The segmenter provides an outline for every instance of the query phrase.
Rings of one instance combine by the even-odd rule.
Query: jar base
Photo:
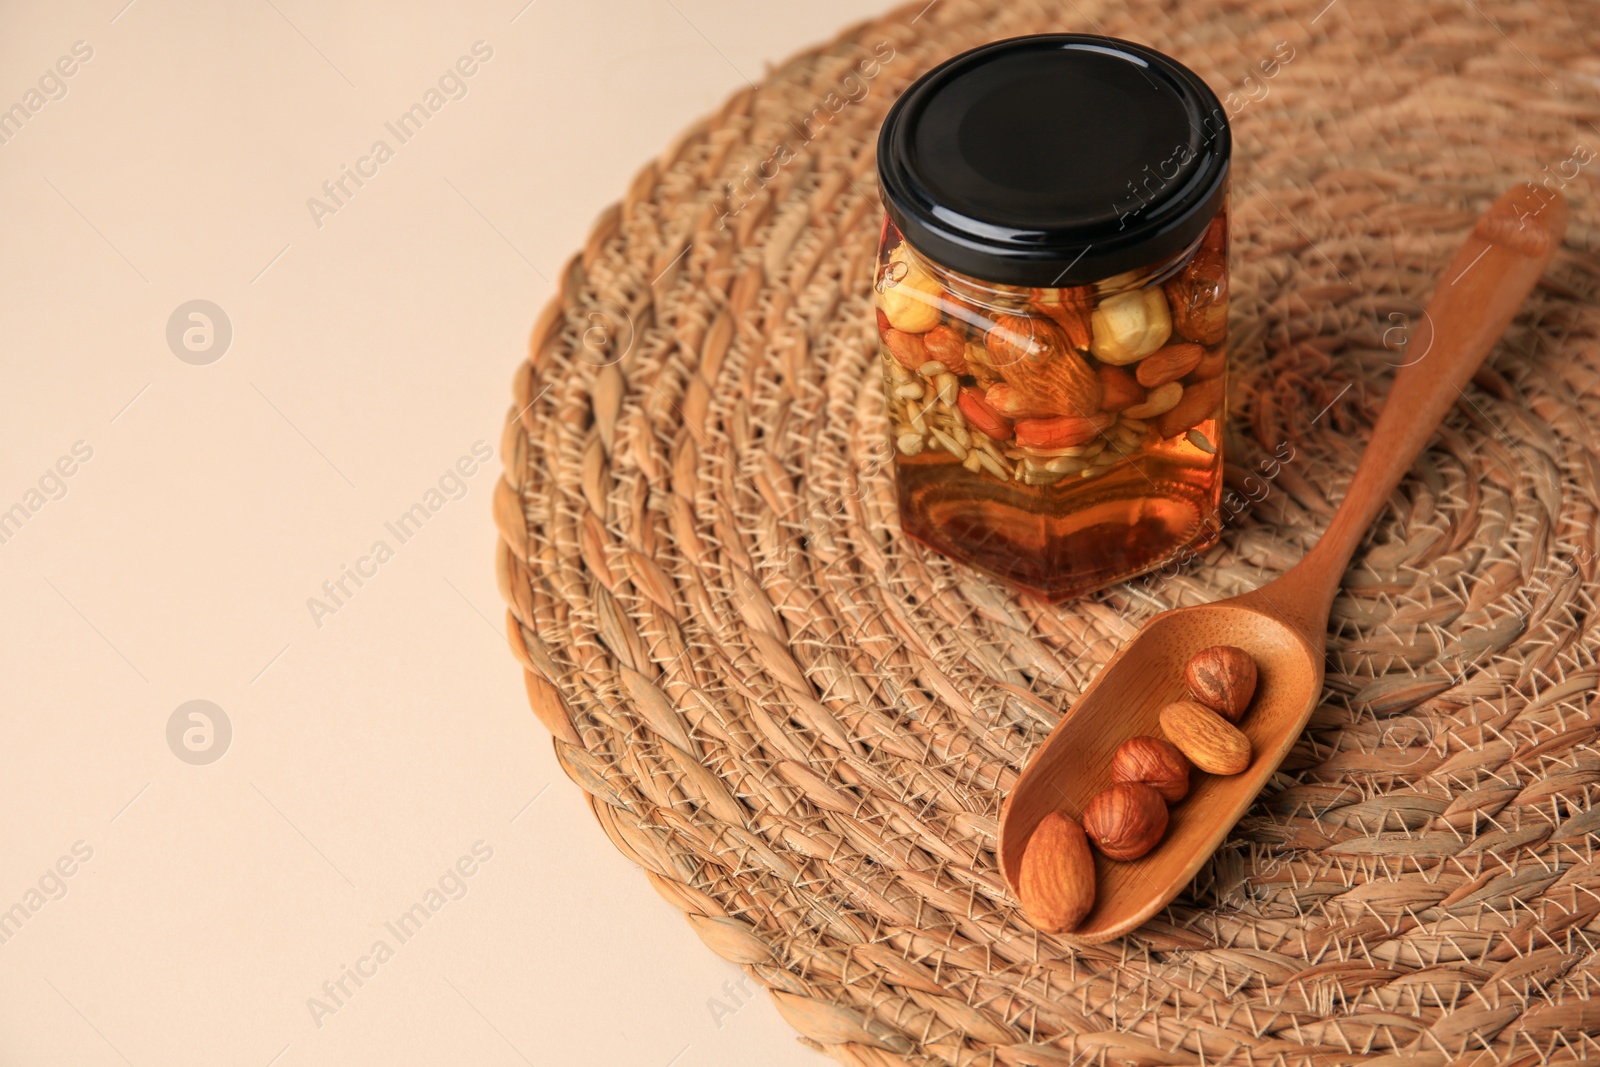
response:
[[[1088,481],[1050,486],[1001,485],[986,476],[970,474],[949,456],[902,458],[895,468],[903,532],[937,552],[1046,602],[1055,603],[1087,594],[1191,556],[1215,543],[1221,531],[1216,522],[1222,486],[1221,455],[1183,456],[1163,451],[1137,456]]]

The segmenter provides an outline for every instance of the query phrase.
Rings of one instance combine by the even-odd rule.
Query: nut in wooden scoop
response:
[[[1161,710],[1159,717],[1163,732],[1197,767],[1210,773],[1222,775],[1236,774],[1246,769],[1251,762],[1252,752],[1250,741],[1244,734],[1216,712],[1194,701],[1182,700],[1168,705]]]
[[[1134,860],[1148,853],[1160,840],[1168,825],[1169,813],[1161,794],[1153,787],[1142,782],[1116,782],[1097,795],[1084,810],[1084,829],[1107,858],[1118,860]]]
[[[1135,782],[1149,785],[1157,791],[1167,803],[1178,803],[1188,794],[1190,762],[1171,742],[1155,737],[1142,735],[1130,738],[1117,748],[1113,756],[1110,772],[1113,782]]]
[[[1096,894],[1095,865],[1084,830],[1075,822],[1056,812],[1050,812],[1040,821],[1028,842],[1022,860],[1017,889],[1020,902],[1030,922],[1044,932],[1059,933],[1075,930],[1093,907]]]
[[[1135,861],[1107,861],[1100,899],[1072,933],[1075,939],[1094,944],[1135,931],[1182,891],[1263,789],[1320,703],[1324,678],[1327,622],[1348,563],[1396,488],[1561,248],[1569,211],[1561,194],[1529,184],[1501,196],[1440,276],[1342,503],[1317,544],[1299,564],[1261,588],[1223,601],[1174,609],[1151,618],[1106,664],[1034,754],[1009,794],[1000,819],[999,859],[1008,884],[1015,888],[1024,846],[1041,818],[1066,803],[1088,804],[1116,747],[1133,734],[1149,734],[1159,727],[1204,773],[1191,782],[1184,815],[1171,821],[1162,846]],[[1179,692],[1174,670],[1199,652],[1218,645],[1238,646],[1256,658],[1261,681],[1245,721],[1248,735],[1196,701],[1165,703]],[[1167,330],[1148,330],[1149,316],[1128,308],[1103,339],[1099,313],[1092,323],[1101,363],[1133,364],[1168,342]]]
[[[1239,721],[1254,695],[1258,677],[1257,665],[1248,652],[1235,646],[1219,645],[1203,649],[1192,657],[1185,669],[1185,680],[1192,697],[1235,724]]]

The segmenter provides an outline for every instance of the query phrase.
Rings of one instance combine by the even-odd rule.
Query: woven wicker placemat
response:
[[[1526,1063],[1583,1059],[1599,1052],[1600,875],[1594,734],[1597,455],[1591,425],[1600,404],[1600,259],[1594,256],[1600,137],[1600,16],[1593,4],[1438,0],[993,3],[921,0],[776,68],[648,164],[566,270],[516,378],[496,507],[510,639],[563,768],[588,795],[600,826],[717,953],[748,968],[807,1043],[856,1065],[1289,1062]],[[1023,599],[904,540],[895,515],[868,290],[879,221],[873,144],[884,110],[909,80],[943,58],[988,39],[1051,29],[1100,31],[1151,43],[1198,69],[1234,113],[1232,396],[1226,532],[1203,560],[1057,608]],[[1565,250],[1357,554],[1332,619],[1326,693],[1301,743],[1195,884],[1133,938],[1085,949],[1033,932],[1004,893],[994,857],[997,812],[1020,767],[1100,664],[1153,612],[1250,589],[1294,562],[1327,523],[1381,402],[1407,328],[1478,210],[1515,181],[1563,183],[1575,211]]]

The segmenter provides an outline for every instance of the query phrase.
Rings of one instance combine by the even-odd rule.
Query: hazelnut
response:
[[[1152,786],[1139,782],[1117,782],[1108,787],[1090,801],[1084,812],[1084,830],[1104,855],[1114,860],[1133,860],[1145,855],[1159,842],[1167,827],[1168,811],[1161,794]]]
[[[1185,670],[1185,679],[1190,693],[1196,701],[1212,709],[1232,723],[1239,721],[1254,695],[1258,677],[1257,667],[1252,657],[1244,650],[1235,646],[1213,646],[1201,650],[1190,659]]]
[[[1051,933],[1067,932],[1076,928],[1092,908],[1096,897],[1095,866],[1084,831],[1077,823],[1052,811],[1043,818],[1027,842],[1023,856],[1017,885],[1019,899],[1030,922],[1041,930]]]
[[[944,287],[917,262],[904,244],[891,253],[890,261],[881,274],[877,289],[879,306],[894,329],[915,334],[923,333],[938,325],[941,317],[941,297]]]
[[[1201,249],[1175,278],[1165,283],[1164,288],[1170,304],[1176,331],[1185,338],[1206,345],[1219,344],[1226,336],[1228,304],[1228,277],[1225,258],[1220,249]]]
[[[1120,366],[1133,363],[1161,348],[1168,340],[1172,327],[1168,304],[1160,287],[1147,287],[1107,297],[1092,313],[1092,334],[1091,351],[1102,362]]]
[[[1141,782],[1154,788],[1167,803],[1176,803],[1185,797],[1189,788],[1190,763],[1176,746],[1160,738],[1149,736],[1134,736],[1118,747],[1112,759],[1111,776],[1114,782]]]

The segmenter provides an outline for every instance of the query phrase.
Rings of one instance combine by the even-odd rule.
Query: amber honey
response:
[[[1214,544],[1218,531],[1216,516],[1222,490],[1221,454],[1209,454],[1186,442],[1157,444],[1100,477],[1040,486],[1001,483],[965,470],[953,456],[941,454],[902,458],[896,466],[898,502],[904,533],[947,556],[1052,601],[1074,597],[1151,570]],[[1197,429],[1202,433],[1216,433],[1216,420],[1206,420]]]
[[[1216,540],[1222,488],[1222,432],[1226,399],[1228,130],[1219,103],[1199,79],[1169,58],[1126,41],[1083,35],[1047,35],[988,45],[947,62],[910,87],[891,112],[880,141],[879,164],[886,208],[875,282],[877,326],[902,525],[907,535],[960,562],[1051,601],[1081,595],[1191,555]]]

